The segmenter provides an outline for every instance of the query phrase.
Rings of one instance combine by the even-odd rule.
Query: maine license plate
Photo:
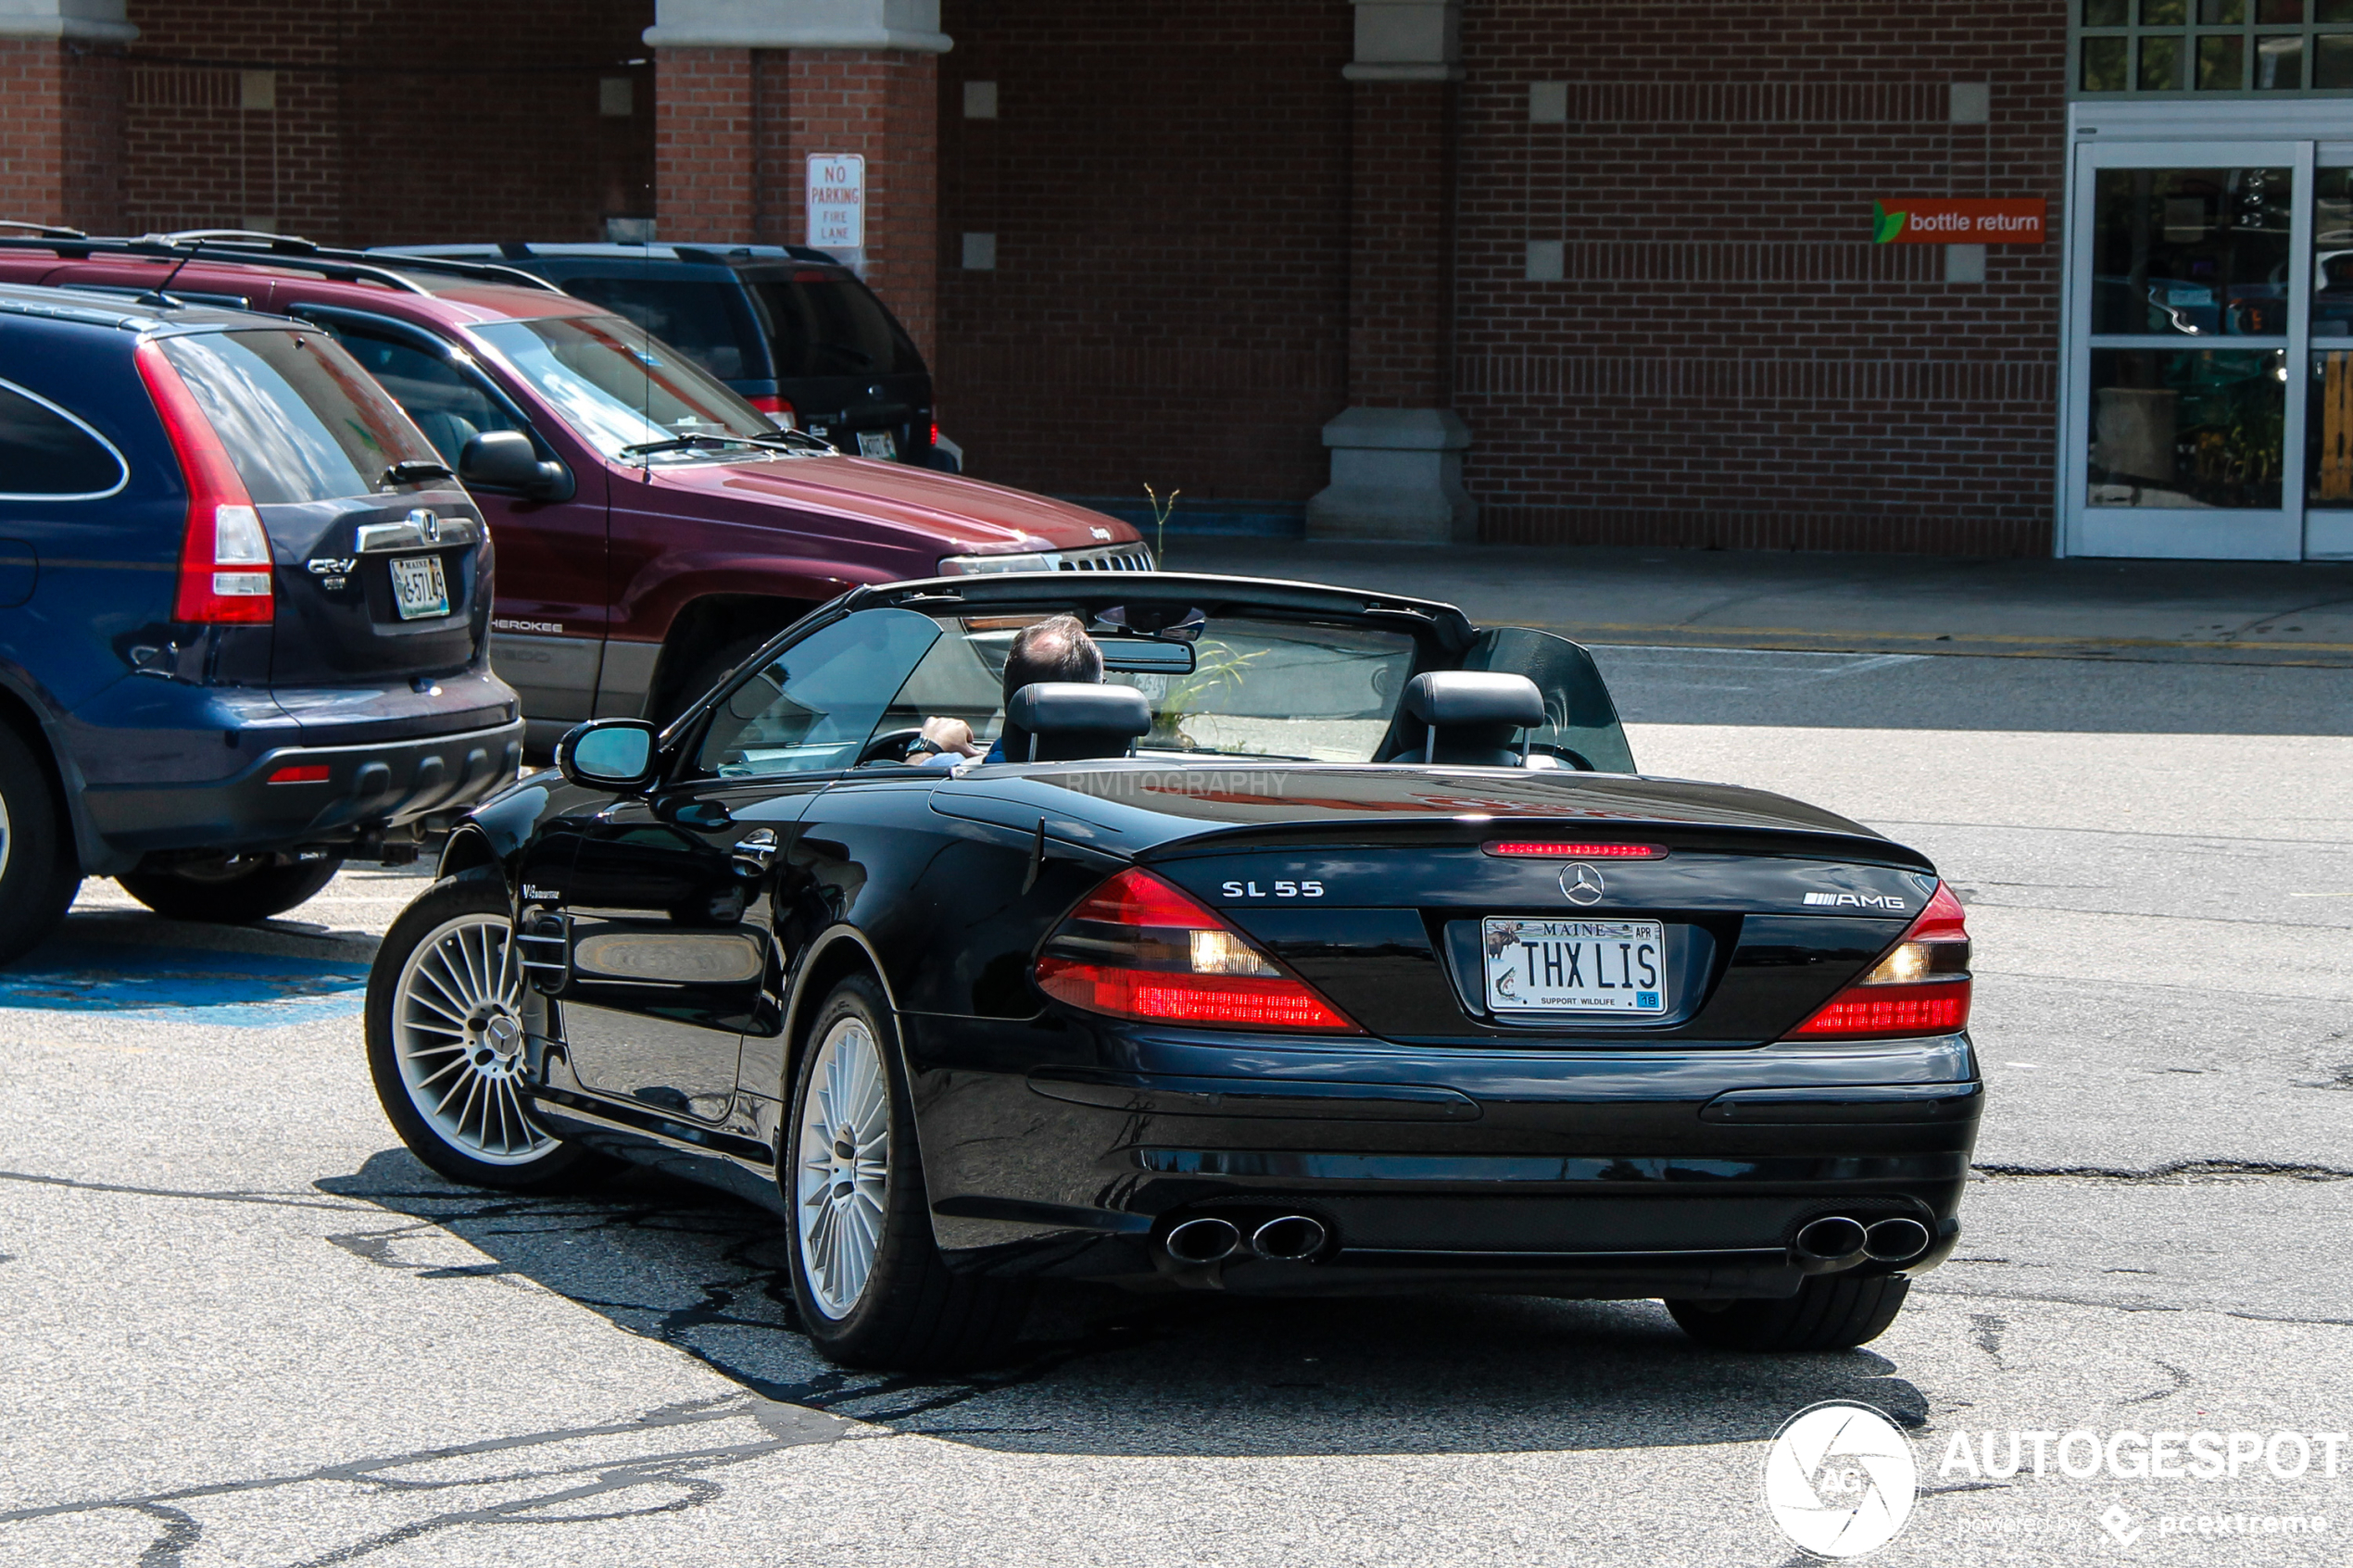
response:
[[[898,455],[893,432],[860,432],[857,436],[860,453],[864,458],[895,460]]]
[[[1497,1012],[1600,1012],[1641,1015],[1664,1014],[1670,1007],[1666,984],[1663,923],[1655,922],[1604,920],[1497,918],[1483,919],[1483,947],[1488,1004]]]
[[[404,621],[446,616],[451,612],[442,559],[437,556],[426,556],[394,558],[389,560],[395,605],[398,617]]]

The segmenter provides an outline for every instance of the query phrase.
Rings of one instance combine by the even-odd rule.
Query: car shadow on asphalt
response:
[[[529,1282],[592,1311],[624,1331],[666,1342],[761,1397],[995,1450],[1137,1456],[1339,1455],[1606,1449],[1764,1439],[1806,1405],[1834,1399],[1871,1403],[1907,1426],[1926,1423],[1927,1397],[1871,1350],[1774,1357],[1725,1355],[1692,1345],[1655,1301],[1590,1302],[1478,1295],[1264,1300],[1202,1293],[1147,1298],[1099,1287],[1059,1287],[1043,1294],[1014,1358],[1003,1366],[952,1378],[847,1371],[823,1361],[796,1327],[782,1223],[767,1210],[656,1171],[632,1170],[571,1195],[514,1198],[445,1185],[401,1149],[372,1155],[356,1174],[319,1181],[320,1190],[380,1207],[385,1223],[329,1237],[346,1251],[434,1288],[475,1289]]]

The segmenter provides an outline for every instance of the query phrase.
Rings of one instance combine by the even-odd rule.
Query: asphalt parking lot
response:
[[[567,1199],[494,1198],[444,1185],[404,1153],[377,1111],[360,1055],[359,993],[372,943],[423,876],[353,870],[294,918],[232,931],[165,922],[91,883],[61,938],[0,980],[0,1562],[37,1564],[618,1563],[1786,1563],[1797,1557],[1759,1501],[1761,1456],[1781,1422],[1824,1399],[1871,1402],[1911,1429],[1922,1495],[1881,1562],[2345,1562],[2353,1553],[2353,1455],[2317,1440],[2353,1426],[2353,751],[2338,670],[1663,647],[1601,650],[1646,771],[1760,784],[1824,804],[1927,849],[1963,895],[1978,946],[1977,1035],[1992,1096],[1959,1256],[1922,1282],[1891,1332],[1858,1352],[1757,1359],[1697,1350],[1656,1306],[1484,1298],[1281,1303],[1059,1297],[1039,1311],[1019,1364],[945,1384],[830,1370],[792,1332],[778,1231],[763,1213],[647,1172]],[[2259,1461],[2217,1480],[1977,1474],[1950,1461],[1957,1436],[2208,1431],[2303,1436],[2304,1474]],[[2285,1518],[2328,1521],[2321,1533],[2265,1533]]]

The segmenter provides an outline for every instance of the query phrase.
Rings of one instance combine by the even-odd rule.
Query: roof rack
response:
[[[66,238],[84,238],[84,232],[76,229],[25,220],[0,219],[0,229],[27,230],[44,237]]]
[[[366,253],[321,246],[301,237],[239,230],[193,230],[130,238],[93,238],[60,231],[46,231],[39,238],[0,238],[0,250],[48,250],[82,260],[100,254],[181,260],[196,259],[210,264],[245,262],[306,271],[341,281],[372,281],[404,292],[422,295],[431,292],[402,273],[415,271],[561,293],[553,284],[523,271],[494,264],[434,257],[402,257],[391,265]]]

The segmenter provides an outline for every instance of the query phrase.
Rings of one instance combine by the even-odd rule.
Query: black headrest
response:
[[[1542,694],[1531,679],[1520,674],[1468,671],[1433,671],[1414,677],[1405,687],[1403,703],[1406,715],[1415,721],[1442,729],[1465,725],[1505,725],[1523,728],[1542,725],[1547,720]]]
[[[1131,739],[1149,734],[1154,721],[1151,705],[1140,691],[1125,685],[1073,683],[1036,683],[1018,688],[1007,705],[1007,733],[1026,733],[1032,743],[1018,749],[1008,746],[1008,760],[1071,760],[1124,755]]]

